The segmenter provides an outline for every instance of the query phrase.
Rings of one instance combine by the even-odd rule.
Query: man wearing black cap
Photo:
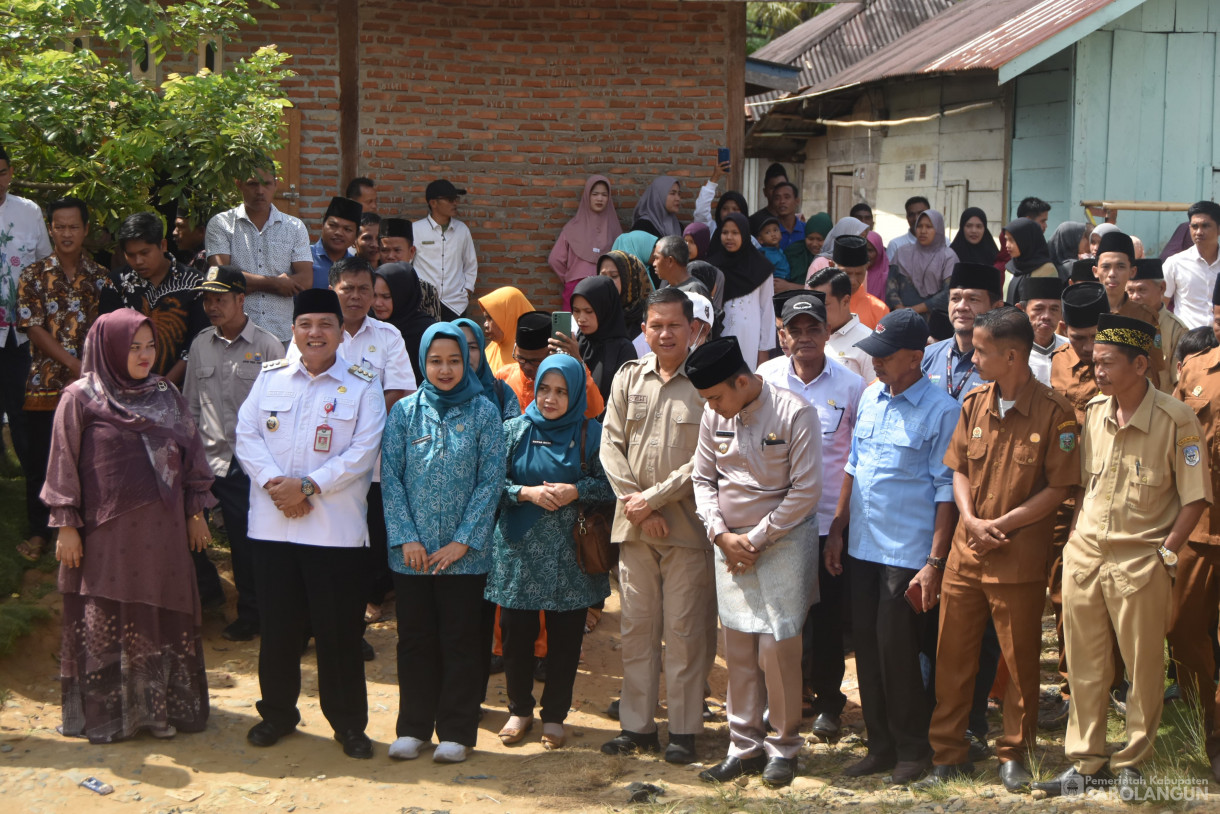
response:
[[[464,313],[477,282],[478,260],[469,228],[457,218],[459,197],[466,194],[466,190],[457,188],[449,180],[439,179],[428,184],[425,194],[429,215],[413,223],[414,243],[417,250],[416,269],[421,280],[432,284],[438,291],[442,305],[442,321],[452,321]]]
[[[1166,286],[1163,270],[1163,261],[1159,258],[1140,258],[1135,261],[1134,273],[1126,286],[1126,292],[1131,301],[1148,309],[1156,315],[1158,331],[1154,344],[1163,354],[1166,361],[1158,386],[1163,392],[1170,392],[1178,379],[1177,366],[1174,362],[1179,342],[1188,329],[1184,322],[1165,306],[1164,294]]]
[[[944,462],[954,469],[954,495],[960,514],[943,580],[937,652],[936,703],[929,730],[935,765],[928,785],[971,776],[975,772],[964,738],[986,625],[992,620],[1010,677],[1004,701],[1004,728],[997,742],[1001,779],[1010,793],[1027,789],[1032,778],[1024,763],[1035,744],[1039,693],[1039,665],[1048,555],[1055,509],[1079,486],[1078,426],[1070,403],[1034,378],[1028,363],[1035,335],[1028,318],[1017,308],[1003,307],[977,316],[974,326],[974,359],[988,383],[967,396]]]
[[[301,220],[278,210],[273,203],[277,184],[274,167],[270,162],[266,167],[256,170],[251,177],[235,182],[243,198],[243,204],[212,217],[207,226],[204,245],[211,265],[232,265],[243,270],[247,280],[247,308],[250,318],[286,343],[292,338],[293,295],[310,286],[313,279],[313,258],[307,229]]]
[[[1067,654],[1072,670],[1072,701],[1064,749],[1073,765],[1051,781],[1032,784],[1051,795],[1105,784],[1115,774],[1121,787],[1141,792],[1139,764],[1151,757],[1162,710],[1165,677],[1164,646],[1171,600],[1172,573],[1178,552],[1213,497],[1206,450],[1193,409],[1149,385],[1149,356],[1157,329],[1138,319],[1103,313],[1095,339],[1094,366],[1101,395],[1088,402],[1081,446],[1083,497],[1064,555],[1063,605]],[[1126,743],[1107,755],[1106,712],[1113,667],[1107,633],[1115,631],[1131,682],[1126,701]]]
[[[868,250],[869,244],[866,239],[853,235],[843,235],[836,238],[832,250],[832,265],[847,274],[852,286],[850,310],[870,332],[890,310],[885,303],[868,292],[866,283],[869,264]]]
[[[934,385],[942,388],[960,404],[972,390],[984,383],[973,361],[973,327],[975,317],[1003,305],[1002,273],[992,266],[981,264],[960,262],[955,265],[949,281],[949,299],[948,310],[955,336],[930,345],[923,357],[922,370]]]
[[[1111,231],[1103,235],[1099,243],[1095,262],[1094,273],[1098,281],[1105,287],[1110,313],[1138,319],[1157,329],[1158,321],[1156,314],[1149,309],[1131,300],[1126,291],[1127,285],[1134,275],[1136,262],[1134,244],[1130,236],[1118,231]],[[1158,345],[1154,344],[1149,353],[1150,370],[1149,375],[1155,385],[1164,392],[1169,392],[1172,388],[1162,387],[1162,375],[1166,367],[1164,354]]]
[[[1095,264],[1095,258],[1091,257],[1075,260],[1072,265],[1070,276],[1068,281],[1068,285],[1073,285],[1080,282],[1095,282],[1096,278],[1093,272],[1093,268]]]
[[[236,435],[237,457],[251,480],[249,536],[252,540],[261,623],[259,678],[262,697],[257,706],[262,719],[246,736],[252,745],[266,748],[293,731],[299,721],[300,660],[302,639],[309,630],[317,642],[319,695],[322,712],[349,757],[371,758],[373,746],[363,731],[367,725],[367,699],[361,643],[367,574],[367,497],[386,416],[385,400],[376,375],[347,362],[339,352],[344,318],[338,296],[329,289],[306,289],[294,299],[293,340],[302,354],[297,361],[267,361],[239,413]]]
[[[512,363],[505,365],[495,372],[496,378],[503,380],[514,391],[523,412],[533,401],[535,393],[535,378],[539,366],[552,351],[549,341],[551,336],[551,313],[542,311],[533,311],[522,315],[518,321]],[[592,419],[600,416],[605,408],[605,401],[596,386],[586,365],[587,407],[584,417]]]
[[[410,221],[398,218],[383,218],[380,223],[379,241],[380,245],[380,262],[384,264],[400,262],[413,265],[416,255],[416,249],[414,243],[414,227]]]
[[[783,787],[793,781],[800,746],[802,629],[810,607],[818,600],[816,511],[822,488],[821,424],[816,410],[798,395],[770,385],[751,373],[733,336],[709,342],[690,353],[686,373],[706,402],[692,474],[697,512],[714,546],[717,605],[724,632],[730,741],[727,759],[698,775],[705,781],[726,782],[743,775],[761,773],[766,784]],[[768,736],[764,712],[776,733]]]
[[[826,568],[833,575],[843,574],[843,536],[849,533],[849,596],[862,708],[868,735],[869,755],[844,770],[846,775],[855,777],[892,771],[895,784],[917,780],[931,765],[928,727],[934,688],[925,686],[920,656],[934,659],[936,615],[929,613],[939,602],[941,578],[958,514],[953,502],[953,476],[943,459],[962,409],[957,401],[923,375],[920,366],[928,338],[927,323],[911,309],[902,309],[887,315],[859,346],[873,356],[878,381],[863,392],[844,481],[824,552]],[[895,507],[901,507],[902,523],[895,523]]]
[[[858,347],[859,342],[871,335],[872,330],[864,325],[856,314],[852,313],[850,304],[852,293],[850,278],[838,268],[828,267],[815,273],[808,281],[808,288],[823,298],[826,308],[829,335],[826,354],[862,377],[867,384],[871,384],[875,379],[872,357]]]
[[[313,279],[313,288],[326,288],[329,284],[329,274],[331,266],[344,258],[355,254],[354,248],[363,213],[363,207],[359,202],[345,197],[332,197],[325,213],[320,238],[311,246]]]
[[[833,520],[851,444],[860,397],[866,385],[862,378],[824,354],[827,335],[825,305],[813,292],[803,292],[788,300],[783,307],[780,339],[790,355],[771,360],[758,367],[757,374],[770,385],[792,391],[815,407],[822,425],[823,488],[818,508],[819,546],[823,550]],[[820,600],[810,610],[804,626],[802,668],[805,697],[811,702],[814,718],[813,733],[827,740],[839,735],[841,713],[847,699],[839,689],[844,675],[844,578],[827,572],[819,554],[819,574]]]
[[[1220,276],[1220,205],[1212,201],[1198,201],[1188,209],[1189,230],[1192,245],[1169,258],[1164,267],[1166,286],[1165,296],[1168,304],[1172,301],[1176,313],[1189,328],[1201,327],[1212,323],[1212,315],[1206,299]]]
[[[1220,781],[1220,726],[1216,714],[1217,693],[1212,693],[1216,664],[1213,646],[1216,634],[1215,617],[1220,604],[1220,513],[1208,507],[1189,536],[1188,544],[1180,548],[1177,573],[1173,588],[1173,607],[1168,636],[1178,671],[1178,682],[1188,700],[1199,704],[1202,711],[1206,749],[1213,777]],[[1217,432],[1220,416],[1220,348],[1214,348],[1188,357],[1182,363],[1174,396],[1183,401],[1194,411],[1204,430],[1202,447],[1207,449],[1209,462],[1220,457]],[[1220,468],[1213,464],[1209,469],[1214,494],[1220,487]],[[1219,279],[1212,299],[1220,299]]]
[[[197,288],[210,326],[195,336],[190,346],[183,392],[202,438],[207,459],[215,478],[211,489],[220,506],[231,551],[234,584],[237,590],[236,619],[221,632],[229,641],[248,641],[258,633],[260,625],[252,550],[247,534],[251,481],[235,457],[237,416],[264,364],[284,357],[284,345],[266,330],[254,324],[244,312],[246,285],[242,271],[232,266],[211,267]],[[215,566],[201,564],[196,557],[196,570]]]
[[[1034,332],[1034,341],[1029,361],[1034,377],[1044,385],[1050,386],[1051,357],[1054,351],[1069,343],[1066,338],[1056,332],[1062,320],[1062,309],[1061,298],[1064,286],[1058,277],[1035,277],[1029,276],[1019,288],[1023,299],[1016,304],[1028,317]]]

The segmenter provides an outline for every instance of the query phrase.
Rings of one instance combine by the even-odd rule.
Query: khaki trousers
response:
[[[799,635],[776,641],[772,635],[747,633],[724,628],[725,654],[728,676],[726,703],[730,736],[728,756],[742,758],[754,757],[764,752],[768,757],[797,758],[803,742],[800,736],[803,638]],[[767,736],[764,714],[776,732]]]
[[[936,765],[953,765],[968,762],[968,745],[964,738],[972,703],[972,693],[979,666],[979,655],[988,618],[993,619],[1004,663],[1010,675],[1003,701],[1003,733],[996,743],[1000,763],[1015,760],[1025,765],[1027,748],[1035,743],[1039,696],[1041,633],[1041,615],[1045,602],[1045,585],[1041,582],[1009,584],[983,582],[946,569],[942,583],[936,666],[936,702],[928,731]]]
[[[1127,581],[1115,579],[1120,566],[1104,561],[1097,570],[1080,584],[1068,574],[1063,581],[1063,606],[1066,654],[1071,670],[1071,702],[1064,750],[1079,772],[1092,775],[1107,764],[1106,737],[1107,712],[1114,669],[1109,632],[1114,630],[1130,679],[1126,720],[1127,743],[1107,759],[1112,770],[1137,766],[1152,754],[1155,736],[1162,712],[1165,674],[1164,645],[1171,608],[1171,581],[1166,569],[1157,567],[1146,583],[1128,595],[1122,593]]]
[[[1181,548],[1172,592],[1173,608],[1168,637],[1173,657],[1178,662],[1178,680],[1186,699],[1197,699],[1203,712],[1209,759],[1220,753],[1220,732],[1215,713],[1220,694],[1214,682],[1215,660],[1212,644],[1217,635],[1217,615],[1220,610],[1220,546],[1191,542]]]
[[[703,731],[703,705],[705,681],[716,654],[716,599],[711,548],[690,548],[633,541],[620,544],[619,576],[621,593],[621,631],[623,678],[619,715],[622,729],[643,734],[655,731],[662,656],[664,661],[670,734],[697,734]]]

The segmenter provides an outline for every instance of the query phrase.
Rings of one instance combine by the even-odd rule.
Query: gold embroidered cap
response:
[[[1119,345],[1132,348],[1144,354],[1149,354],[1156,337],[1157,328],[1141,320],[1116,314],[1106,314],[1099,315],[1098,328],[1094,343]]]

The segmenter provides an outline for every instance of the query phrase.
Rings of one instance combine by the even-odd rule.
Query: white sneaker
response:
[[[434,762],[443,763],[457,763],[465,761],[469,750],[463,745],[454,742],[442,741],[435,749],[433,757]]]
[[[419,755],[422,748],[426,742],[416,738],[408,736],[404,736],[396,739],[389,747],[388,753],[391,758],[403,760],[409,760],[416,759]]]

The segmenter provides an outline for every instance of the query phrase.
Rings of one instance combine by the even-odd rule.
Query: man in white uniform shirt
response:
[[[25,398],[25,386],[31,363],[28,337],[16,328],[18,279],[23,268],[50,255],[52,251],[47,228],[41,208],[35,202],[7,193],[13,177],[10,157],[0,145],[0,411],[8,416],[14,449],[22,466],[26,466],[26,438],[23,405]]]
[[[442,304],[442,320],[451,321],[463,315],[476,286],[478,266],[476,253],[469,228],[457,218],[459,197],[466,194],[466,190],[457,188],[447,180],[439,179],[428,184],[425,195],[430,215],[413,223],[413,234],[416,253],[414,265],[420,279],[433,285],[438,291]]]
[[[759,367],[757,373],[766,383],[795,392],[817,409],[822,429],[823,488],[818,508],[819,540],[819,602],[810,609],[803,631],[803,694],[812,704],[814,734],[827,740],[837,737],[841,724],[840,717],[847,699],[840,689],[845,671],[844,646],[844,577],[832,575],[826,570],[822,554],[844,478],[860,397],[866,385],[861,377],[825,355],[828,333],[824,303],[812,292],[802,293],[785,301],[781,317],[781,337],[791,355],[770,360]]]
[[[329,271],[329,286],[338,295],[344,318],[340,351],[344,358],[376,376],[383,389],[387,413],[394,403],[418,388],[401,333],[393,325],[368,316],[373,300],[373,272],[370,264],[361,257],[347,257],[335,263]],[[369,585],[366,614],[380,615],[379,601],[373,602],[376,597],[383,598],[390,588],[386,533],[380,487],[380,462],[378,458],[368,496],[368,522],[370,541]],[[369,662],[376,655],[366,638],[362,645],[363,657]],[[294,361],[302,355],[294,342],[288,349],[287,358]]]
[[[1190,329],[1212,325],[1212,311],[1209,298],[1220,274],[1220,204],[1210,201],[1199,201],[1188,209],[1189,228],[1193,246],[1165,260],[1163,267],[1165,286],[1165,305],[1173,304],[1174,313]]]
[[[267,362],[239,413],[236,439],[238,460],[251,479],[249,536],[254,549],[261,622],[259,680],[262,697],[256,706],[262,718],[246,735],[253,746],[269,747],[294,730],[299,720],[301,639],[310,631],[317,642],[319,705],[347,756],[371,758],[373,746],[363,731],[367,725],[367,701],[361,645],[368,565],[367,497],[386,416],[385,400],[376,375],[344,359],[339,351],[344,317],[337,294],[329,289],[308,289],[294,298],[293,339],[302,352],[298,359]]]
[[[864,379],[866,386],[876,380],[872,358],[855,345],[874,332],[861,323],[858,316],[850,311],[852,288],[850,279],[846,273],[835,267],[828,267],[817,272],[808,280],[808,287],[823,297],[825,303],[829,338],[827,342],[827,355]]]
[[[308,232],[302,221],[277,209],[272,202],[275,196],[276,180],[273,167],[257,170],[253,177],[237,182],[244,201],[238,207],[215,215],[208,223],[205,238],[205,250],[210,265],[235,265],[245,273],[247,285],[246,311],[254,322],[286,343],[292,338],[293,294],[312,286],[313,260]]]

